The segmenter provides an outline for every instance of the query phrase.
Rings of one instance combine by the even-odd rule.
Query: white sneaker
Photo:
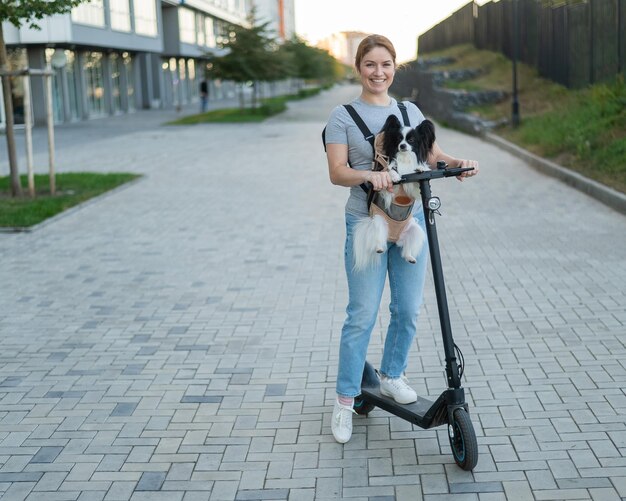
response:
[[[397,403],[404,404],[414,403],[417,399],[417,394],[412,388],[408,386],[406,377],[390,378],[382,375],[380,383],[380,391],[382,395],[393,398]]]
[[[352,433],[352,415],[356,413],[351,406],[341,405],[338,400],[336,400],[334,406],[331,425],[332,432],[335,439],[338,443],[345,443],[350,440]]]

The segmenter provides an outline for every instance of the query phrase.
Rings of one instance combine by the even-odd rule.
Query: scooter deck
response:
[[[440,396],[435,402],[418,396],[416,402],[409,404],[399,404],[392,399],[381,394],[379,385],[373,386],[362,387],[361,394],[361,398],[388,412],[412,423],[422,428],[429,428],[441,425],[447,422],[447,410],[444,395]]]

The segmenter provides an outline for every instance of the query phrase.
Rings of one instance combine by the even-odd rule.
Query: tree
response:
[[[2,25],[3,22],[9,22],[18,28],[27,23],[31,28],[38,29],[37,21],[54,14],[59,14],[68,12],[85,0],[1,0],[0,5],[0,71],[4,72],[8,71],[8,58]],[[14,125],[10,76],[2,74],[2,80],[6,121],[6,136],[10,170],[12,196],[18,196],[22,194],[22,190],[20,181],[15,148]]]
[[[252,82],[254,86],[253,91],[253,106],[256,106],[257,90],[256,81],[271,81],[285,76],[285,70],[283,62],[277,54],[277,45],[268,28],[268,23],[255,24],[255,14],[254,9],[247,18],[251,28],[235,25],[228,25],[226,39],[220,43],[220,48],[226,49],[227,53],[221,56],[211,55],[208,60],[212,66],[212,75],[225,80],[230,80],[241,84]]]
[[[335,81],[343,77],[345,72],[343,65],[339,62],[326,51],[321,49],[309,46],[306,42],[296,36],[286,42],[280,48],[279,52],[283,53],[285,58],[291,62],[292,66],[292,76],[306,80],[317,80],[329,82]]]

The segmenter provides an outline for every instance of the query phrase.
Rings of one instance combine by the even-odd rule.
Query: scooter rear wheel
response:
[[[358,414],[367,416],[375,407],[375,405],[371,403],[366,401],[359,396],[354,398],[353,410]]]
[[[454,411],[452,423],[448,423],[448,430],[449,440],[455,461],[463,470],[470,471],[476,466],[478,458],[478,446],[475,432],[468,413],[465,409],[459,408]]]

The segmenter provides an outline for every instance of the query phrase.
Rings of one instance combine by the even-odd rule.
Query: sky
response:
[[[342,31],[358,31],[381,34],[389,38],[396,49],[398,62],[404,62],[415,59],[418,36],[432,27],[466,4],[470,0],[294,0],[296,32],[301,36],[313,44],[331,34]],[[488,0],[476,2],[482,4]]]

